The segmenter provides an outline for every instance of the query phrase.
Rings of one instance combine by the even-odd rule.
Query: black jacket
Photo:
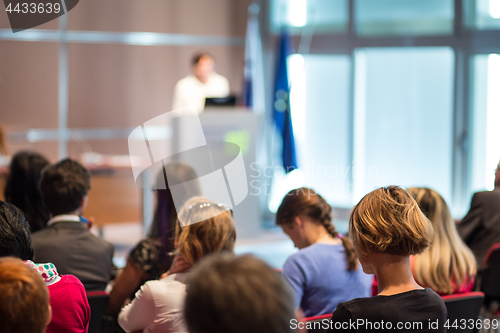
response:
[[[469,212],[457,226],[458,231],[461,237],[474,253],[477,261],[478,267],[483,267],[485,257],[490,247],[494,244],[500,241],[500,189],[496,189],[492,191],[477,192],[473,196]]]

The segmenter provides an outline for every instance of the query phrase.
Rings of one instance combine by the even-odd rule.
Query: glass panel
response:
[[[485,190],[492,190],[494,186],[494,173],[500,158],[500,132],[497,125],[500,124],[500,96],[498,92],[500,91],[500,55],[496,54],[489,55],[476,55],[473,60],[474,75],[473,78],[473,86],[472,109],[470,115],[470,120],[471,142],[472,148],[470,156],[471,173],[470,178],[470,199],[474,192]]]
[[[463,3],[465,4],[466,21],[467,25],[470,27],[481,30],[490,29],[500,29],[500,0],[470,0]]]
[[[350,183],[352,167],[350,162],[349,147],[350,138],[349,101],[350,61],[349,56],[339,55],[292,55],[289,59],[290,76],[292,81],[291,96],[291,110],[298,157],[299,169],[285,175],[280,168],[275,168],[270,204],[270,211],[276,211],[283,197],[289,190],[302,186],[310,187],[316,190],[332,205],[348,207],[351,203],[351,194]],[[282,162],[278,160],[274,165],[278,165]]]
[[[430,187],[436,190],[450,203],[452,188],[453,106],[453,79],[454,55],[451,48],[440,47],[436,48],[409,48],[359,49],[355,53],[354,180],[354,200],[359,200],[363,195],[377,187],[391,185]]]
[[[356,0],[355,5],[355,10],[356,32],[360,35],[368,36],[377,35],[429,35],[452,34],[453,28],[454,5],[452,0]]]
[[[314,33],[329,32],[346,32],[348,24],[348,4],[347,0],[272,0],[270,3],[270,25],[272,33],[278,33],[282,27],[288,27],[292,33],[300,33],[303,27],[310,26],[314,26]]]

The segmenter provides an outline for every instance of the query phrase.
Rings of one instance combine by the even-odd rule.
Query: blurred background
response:
[[[74,9],[57,19],[23,32],[12,33],[6,11],[0,11],[0,123],[3,137],[2,180],[7,172],[8,158],[20,150],[36,150],[54,162],[66,156],[79,160],[91,170],[93,177],[87,215],[96,218],[96,232],[115,243],[120,258],[142,237],[151,217],[152,197],[134,183],[128,155],[128,137],[134,128],[153,118],[171,110],[175,83],[191,71],[191,57],[198,52],[208,52],[215,58],[216,72],[228,78],[231,92],[242,101],[245,93],[245,66],[252,66],[253,102],[247,109],[259,116],[259,127],[254,140],[256,168],[247,171],[249,182],[257,169],[263,173],[255,187],[249,187],[250,195],[258,196],[258,232],[249,235],[241,234],[237,251],[261,253],[272,251],[278,254],[267,260],[277,267],[294,250],[292,244],[274,225],[274,215],[283,197],[289,190],[302,186],[313,187],[335,208],[334,224],[345,233],[349,211],[362,196],[376,187],[394,184],[405,186],[428,186],[439,192],[451,207],[454,218],[461,219],[467,211],[473,191],[493,188],[494,172],[500,156],[500,0],[144,0],[81,0]],[[287,69],[290,82],[290,108],[298,169],[285,173],[281,155],[282,143],[273,122],[279,41],[285,31],[290,35],[292,52],[287,58]],[[157,140],[173,140],[167,129]]]

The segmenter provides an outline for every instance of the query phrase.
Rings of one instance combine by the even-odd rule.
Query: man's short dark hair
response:
[[[57,215],[71,213],[78,209],[82,201],[90,189],[90,173],[81,164],[71,159],[67,158],[54,165],[49,166],[43,171],[40,185],[44,202],[52,215]]]
[[[200,61],[203,57],[208,57],[213,60],[214,59],[209,53],[203,52],[202,53],[198,53],[193,56],[192,61],[192,66],[196,66]]]
[[[4,257],[9,256],[18,258],[22,260],[33,260],[34,254],[34,250],[32,246],[30,228],[28,223],[25,219],[24,215],[21,210],[14,206],[3,201],[0,201],[0,257]]]
[[[279,274],[272,268],[261,260],[251,255],[246,255],[237,257],[227,254],[217,254],[201,260],[199,264],[193,268],[188,279],[187,292],[185,303],[185,319],[190,333],[253,333],[257,332],[276,333],[282,333],[291,332],[290,320],[295,319],[293,295],[291,291]]]

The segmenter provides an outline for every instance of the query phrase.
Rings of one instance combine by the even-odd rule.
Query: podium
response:
[[[260,236],[261,230],[260,211],[259,204],[260,186],[254,182],[259,181],[256,160],[256,149],[260,117],[248,109],[241,108],[213,107],[207,107],[203,113],[198,115],[204,133],[193,131],[189,125],[192,121],[192,115],[179,115],[172,118],[172,151],[179,152],[186,150],[193,146],[193,142],[198,142],[203,134],[208,146],[215,146],[215,143],[233,143],[239,147],[243,160],[246,176],[238,177],[239,181],[246,182],[248,194],[240,201],[236,196],[242,197],[242,186],[238,187],[239,194],[235,192],[235,188],[228,185],[228,191],[232,202],[219,202],[233,207],[234,220],[236,225],[238,239]],[[177,161],[190,165],[198,175],[206,174],[206,165],[200,165],[200,158],[207,164],[213,163],[210,158],[206,158],[190,154],[177,154]],[[225,158],[232,159],[238,153],[226,148],[220,152]],[[203,195],[216,202],[207,194],[209,190],[201,183]],[[221,187],[227,186],[222,183]],[[222,168],[218,166],[213,168]]]

